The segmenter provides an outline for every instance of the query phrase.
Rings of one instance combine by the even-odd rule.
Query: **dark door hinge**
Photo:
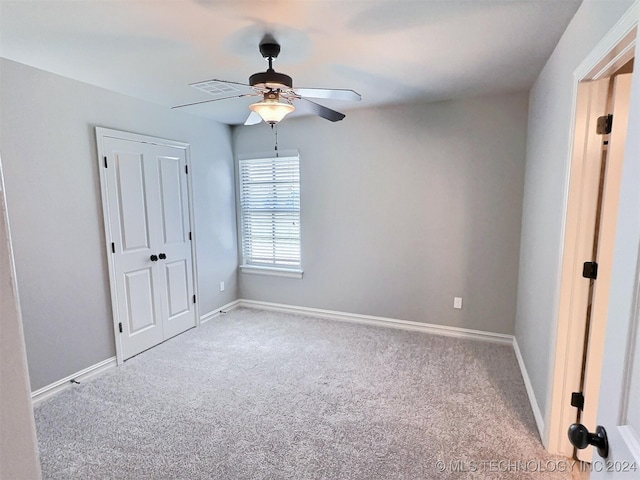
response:
[[[112,253],[116,253],[115,247],[115,243],[113,242],[112,241],[111,246]]]
[[[192,232],[189,232],[189,240],[192,240]]]
[[[193,302],[195,305],[196,301],[196,295],[193,295]]]
[[[119,332],[122,333],[123,333],[123,327],[121,321],[119,324]]]
[[[107,158],[108,157],[104,156],[104,167],[107,168],[108,168]]]
[[[573,392],[571,396],[571,406],[578,408],[582,412],[584,408],[584,396],[582,392]]]
[[[188,170],[188,165],[185,165],[185,173],[188,174],[189,173]]]
[[[597,278],[598,268],[598,264],[595,262],[584,262],[583,267],[583,271],[582,275],[584,278],[595,279]]]
[[[609,114],[597,118],[597,124],[596,133],[599,135],[603,135],[610,134],[612,130],[613,115]]]

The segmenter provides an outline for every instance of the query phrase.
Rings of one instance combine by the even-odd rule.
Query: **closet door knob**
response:
[[[158,256],[154,254],[153,254],[150,256],[150,260],[154,262],[158,260]]]
[[[159,255],[159,259],[162,259],[163,260],[167,258],[165,253],[160,253]]]
[[[596,447],[599,455],[604,458],[608,457],[609,448],[606,430],[601,426],[597,426],[595,433],[590,433],[584,425],[577,423],[570,425],[568,432],[568,436],[572,445],[579,449],[583,449],[590,445]]]

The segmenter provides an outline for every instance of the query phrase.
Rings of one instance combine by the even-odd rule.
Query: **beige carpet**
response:
[[[148,351],[91,381],[72,387],[39,405],[35,413],[45,479],[403,479],[572,479],[571,460],[547,455],[540,443],[515,356],[510,346],[246,309],[238,309]]]

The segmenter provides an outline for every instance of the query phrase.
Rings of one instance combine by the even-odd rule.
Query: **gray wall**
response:
[[[237,298],[235,271],[237,267],[233,170],[229,128],[214,122],[144,102],[3,59],[1,65],[1,88],[0,147],[4,164],[7,199],[11,216],[16,264],[32,390],[40,388],[115,355],[94,126],[102,126],[191,143],[200,314],[205,314]],[[219,293],[218,283],[224,280],[228,289]]]
[[[529,116],[527,140],[527,156],[523,210],[517,314],[515,333],[540,410],[545,413],[550,389],[550,371],[556,333],[560,263],[560,251],[563,240],[563,209],[568,181],[567,174],[572,103],[573,72],[633,2],[629,0],[619,1],[614,0],[596,1],[586,0],[579,9],[540,75],[530,94]]]
[[[242,298],[365,314],[511,334],[514,327],[527,111],[527,94],[516,94],[486,98],[349,112],[345,120],[334,124],[319,118],[289,118],[279,126],[279,149],[299,149],[301,161],[302,248],[304,275],[303,280],[240,274],[240,294]],[[267,124],[233,129],[235,155],[273,150],[274,137]],[[463,296],[464,310],[453,310],[453,296]]]

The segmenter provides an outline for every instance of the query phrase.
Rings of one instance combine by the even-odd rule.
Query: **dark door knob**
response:
[[[166,259],[166,254],[164,253],[160,253],[159,255],[159,259],[163,259],[162,260]]]
[[[154,262],[158,260],[158,256],[154,254],[153,254],[150,256],[150,260]]]
[[[572,445],[579,449],[583,449],[590,445],[596,447],[599,455],[603,458],[608,458],[609,446],[606,431],[603,426],[597,426],[595,433],[590,433],[584,425],[577,423],[570,425],[568,432],[568,436]]]

